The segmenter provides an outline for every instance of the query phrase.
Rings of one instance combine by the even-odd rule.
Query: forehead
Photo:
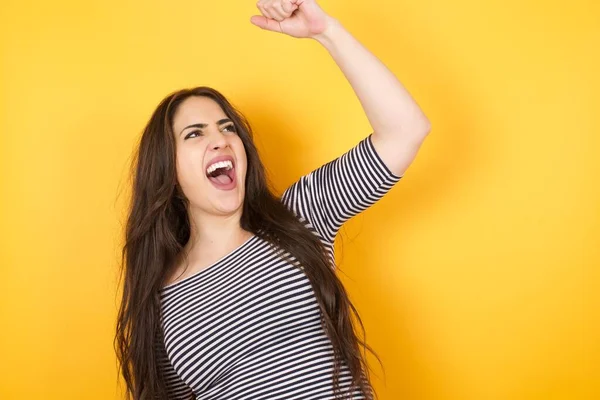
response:
[[[225,118],[226,116],[220,105],[210,98],[201,96],[191,96],[186,99],[180,104],[173,117],[173,128],[175,132],[178,132],[185,127],[191,124],[198,123],[205,123],[210,124],[214,123],[220,119]]]

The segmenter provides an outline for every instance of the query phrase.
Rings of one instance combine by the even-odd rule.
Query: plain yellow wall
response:
[[[367,339],[385,362],[386,380],[372,357],[380,399],[443,400],[599,399],[600,348],[599,284],[600,248],[600,7],[595,0],[396,1],[327,0],[319,4],[340,21],[400,78],[432,121],[432,132],[403,179],[382,201],[344,226],[340,258],[343,278],[367,328]],[[5,1],[1,2],[0,161],[1,182],[0,399],[118,399],[116,362],[112,343],[117,304],[117,265],[127,188],[126,174],[131,151],[154,107],[169,91],[204,84],[219,89],[248,116],[256,131],[258,145],[279,192],[303,174],[338,156],[371,132],[355,94],[327,52],[315,41],[295,39],[255,28],[248,19],[258,12],[253,1]]]

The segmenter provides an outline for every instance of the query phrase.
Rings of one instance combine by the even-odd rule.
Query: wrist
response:
[[[326,27],[323,32],[313,36],[312,39],[313,39],[324,45],[325,44],[330,41],[335,33],[341,26],[340,22],[336,19],[332,17],[328,16],[327,18]]]

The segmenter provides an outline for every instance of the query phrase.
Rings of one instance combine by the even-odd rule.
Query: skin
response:
[[[257,7],[263,15],[255,15],[250,18],[251,23],[264,30],[297,38],[310,38],[321,44],[329,53],[354,90],[373,129],[372,141],[375,148],[388,168],[398,176],[402,176],[414,160],[418,151],[431,129],[431,123],[405,87],[387,67],[359,41],[336,19],[325,13],[315,0],[258,0]]]
[[[324,34],[331,24],[332,20],[314,0],[259,0],[256,5],[262,15],[258,16],[252,16],[250,21],[255,25],[264,29],[282,33],[295,38],[312,38],[316,39]]]
[[[171,269],[166,284],[182,279],[197,272],[216,261],[251,237],[251,233],[243,230],[240,226],[245,190],[245,179],[247,167],[247,159],[243,144],[235,129],[233,122],[217,123],[221,120],[228,118],[218,103],[206,97],[192,96],[182,102],[174,115],[173,124],[173,132],[176,144],[176,159],[177,179],[190,203],[188,210],[191,224],[191,232],[190,239],[184,247],[184,253],[188,254],[187,261],[181,257]],[[229,191],[219,190],[211,183],[206,175],[206,168],[213,157],[229,154],[234,159],[236,187]],[[205,128],[187,126],[199,123],[208,124]]]
[[[325,47],[350,83],[360,102],[373,129],[372,143],[387,167],[398,176],[403,176],[430,130],[431,124],[411,95],[389,69],[346,30],[339,21],[325,13],[315,0],[259,0],[256,5],[262,14],[250,17],[251,23],[261,29],[293,37],[314,39]],[[245,166],[245,155],[240,139],[220,131],[214,122],[225,117],[223,111],[210,100],[189,99],[174,120],[176,133],[188,124],[202,122],[208,123],[207,135],[198,141],[185,141],[177,136],[178,167],[178,178],[191,202],[190,217],[193,225],[191,239],[184,249],[190,253],[190,268],[180,278],[190,275],[219,259],[248,239],[251,234],[242,230],[239,225],[244,195]],[[204,166],[211,154],[232,154],[238,163],[244,162],[236,172],[238,188],[227,194],[217,193],[205,176]],[[183,269],[176,267],[176,274]]]

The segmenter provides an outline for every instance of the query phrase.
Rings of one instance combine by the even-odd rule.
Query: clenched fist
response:
[[[251,23],[263,29],[283,33],[296,38],[312,38],[326,31],[332,22],[332,18],[322,10],[315,0],[259,0],[257,6],[262,14],[261,16],[251,16]]]

